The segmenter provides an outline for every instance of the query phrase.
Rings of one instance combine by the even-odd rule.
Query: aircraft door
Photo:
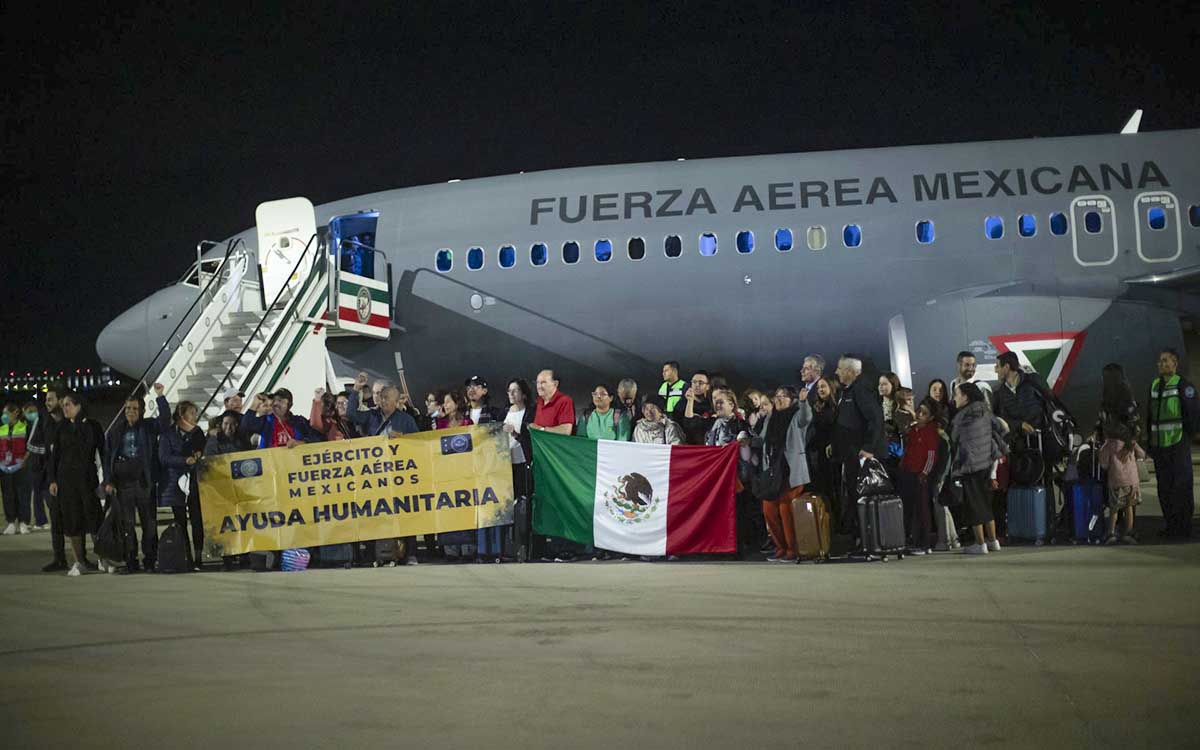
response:
[[[1176,260],[1182,253],[1182,231],[1179,218],[1178,201],[1172,193],[1162,191],[1141,193],[1134,199],[1134,213],[1138,255],[1144,261],[1150,263],[1158,263]]]
[[[329,333],[334,336],[355,335],[381,339],[389,338],[393,313],[391,287],[391,269],[384,252],[376,248],[376,241],[379,216],[379,211],[361,211],[356,213],[338,216],[330,220],[328,227],[328,245],[329,259],[334,270],[330,275],[329,314],[337,320],[337,324]]]
[[[1074,257],[1081,266],[1102,266],[1110,264],[1116,260],[1118,254],[1116,216],[1112,200],[1102,195],[1079,196],[1071,202],[1072,236]]]

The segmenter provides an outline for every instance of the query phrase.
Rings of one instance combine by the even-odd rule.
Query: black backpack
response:
[[[104,559],[115,561],[123,560],[126,556],[126,534],[116,502],[114,501],[109,503],[105,516],[96,533],[94,541],[94,549],[97,555]]]
[[[163,530],[158,543],[157,570],[161,573],[185,573],[191,570],[188,564],[187,541],[184,531],[178,523],[172,522]]]

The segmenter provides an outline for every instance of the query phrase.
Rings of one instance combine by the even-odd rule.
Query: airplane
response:
[[[954,377],[956,352],[973,351],[986,378],[1000,352],[1014,350],[1025,366],[1042,374],[1087,430],[1099,397],[1100,370],[1108,361],[1123,363],[1141,401],[1163,346],[1184,351],[1200,309],[1200,129],[1137,133],[1140,109],[1121,134],[751,156],[558,169],[375,192],[316,206],[309,220],[334,273],[363,272],[388,291],[382,319],[382,336],[339,334],[336,303],[299,324],[329,327],[327,382],[350,380],[359,369],[389,377],[399,365],[417,403],[425,392],[457,387],[474,374],[488,379],[493,402],[503,402],[507,379],[551,368],[580,406],[594,385],[632,376],[644,394],[658,389],[664,360],[721,373],[737,388],[795,382],[803,356],[817,352],[832,364],[843,351],[885,363],[922,396],[929,379]],[[252,252],[266,240],[259,225],[206,249],[178,282],[141,301],[107,325],[96,343],[101,360],[127,375],[159,367],[194,320],[200,281],[219,267],[228,244],[239,240]],[[294,249],[306,243],[292,228]]]

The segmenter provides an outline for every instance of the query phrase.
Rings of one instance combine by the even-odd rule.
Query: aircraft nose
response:
[[[149,343],[149,327],[150,299],[148,298],[136,304],[111,321],[101,332],[96,343],[96,350],[101,360],[119,372],[136,377],[143,372],[152,354],[148,349]]]

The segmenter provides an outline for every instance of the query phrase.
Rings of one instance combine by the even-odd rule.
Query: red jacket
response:
[[[904,453],[900,465],[901,469],[908,472],[918,474],[930,474],[936,462],[939,448],[939,440],[937,426],[933,422],[922,426],[914,426],[905,434]]]

